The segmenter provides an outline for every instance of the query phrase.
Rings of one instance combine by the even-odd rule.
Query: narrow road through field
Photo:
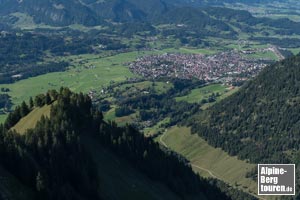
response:
[[[167,133],[167,128],[161,136],[160,139],[160,143],[167,148],[168,148],[168,146],[163,140],[163,136],[164,138],[166,131]]]
[[[221,180],[223,179],[221,179],[215,175],[214,176],[213,172],[208,169],[201,167],[192,163],[191,162],[191,166],[192,166],[201,170],[208,172],[210,176],[213,176],[211,177],[216,178]],[[160,143],[167,148],[169,148],[167,144],[163,141],[163,138],[166,134],[168,130],[166,129],[162,135],[161,135],[160,139]]]
[[[220,179],[221,181],[221,179],[216,176],[209,170],[193,164],[190,165],[192,166],[199,169],[207,172],[214,178]]]
[[[204,168],[194,164],[191,162],[190,161],[191,166],[207,172],[212,177],[220,180],[225,182],[230,185],[228,182],[213,174],[213,172],[208,169]],[[163,141],[163,139],[166,134],[168,130],[166,129],[162,135],[161,136],[159,140],[162,145],[167,148],[169,148],[167,144]],[[257,198],[257,199],[266,200],[265,198],[259,196],[244,190],[244,192],[248,193],[248,194]]]

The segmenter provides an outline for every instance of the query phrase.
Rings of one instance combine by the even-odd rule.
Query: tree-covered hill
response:
[[[300,133],[299,131],[300,123],[300,57],[299,55],[277,63],[266,68],[259,76],[242,87],[238,92],[195,117],[197,123],[193,123],[193,132],[197,133],[215,147],[221,147],[232,155],[237,155],[243,159],[248,159],[252,162],[294,162],[299,165],[300,141]]]
[[[203,179],[194,173],[186,160],[176,154],[163,149],[150,138],[146,138],[131,126],[120,128],[113,122],[107,123],[103,121],[101,113],[93,108],[90,98],[86,95],[72,93],[68,88],[61,88],[59,92],[53,90],[38,96],[31,100],[28,105],[24,102],[11,113],[4,124],[0,128],[0,165],[25,186],[31,189],[34,196],[30,199],[142,199],[237,199],[241,197],[252,200],[252,197],[230,187],[220,181]],[[24,134],[19,134],[13,127],[24,117],[33,117],[32,111],[46,105],[50,106],[50,115],[48,110],[36,124],[35,128],[26,130]],[[127,181],[131,178],[139,177],[139,181]],[[113,189],[118,185],[120,190]],[[110,178],[106,175],[112,174]]]

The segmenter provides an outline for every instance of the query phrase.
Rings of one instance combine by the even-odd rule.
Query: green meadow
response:
[[[74,92],[87,92],[94,89],[99,89],[113,81],[118,82],[126,80],[126,78],[135,77],[124,64],[133,61],[138,57],[151,54],[160,54],[168,52],[198,52],[209,53],[211,50],[192,50],[184,48],[176,49],[171,48],[167,49],[154,51],[136,51],[125,53],[121,53],[113,56],[105,57],[98,55],[89,54],[74,56],[69,56],[61,58],[52,58],[54,59],[65,60],[70,62],[72,66],[69,70],[62,72],[58,72],[50,73],[18,81],[12,84],[0,84],[0,87],[9,88],[11,91],[7,93],[12,97],[12,102],[16,105],[20,104],[23,100],[27,101],[30,97],[40,93],[43,93],[50,89],[57,89],[63,86],[71,88]]]
[[[27,101],[30,97],[40,93],[44,93],[50,89],[57,89],[63,86],[68,87],[77,92],[87,92],[90,90],[100,88],[108,84],[112,81],[123,81],[130,77],[134,76],[129,70],[128,68],[123,66],[123,62],[128,62],[135,59],[138,53],[133,52],[130,53],[118,54],[119,55],[103,58],[96,55],[89,55],[71,56],[63,59],[70,60],[73,66],[68,71],[51,73],[19,81],[12,84],[0,84],[0,86],[11,89],[8,93],[12,98],[13,103],[16,105],[20,104],[23,100]]]
[[[208,97],[214,93],[218,93],[221,95],[222,95],[229,91],[228,86],[227,86],[220,84],[213,84],[203,87],[194,89],[190,91],[190,93],[184,96],[176,97],[176,101],[186,101],[190,103],[200,103],[203,99],[207,99]]]
[[[256,193],[257,189],[257,183],[250,179],[245,177],[247,173],[257,165],[247,163],[246,161],[239,160],[238,158],[229,155],[220,148],[215,148],[211,146],[204,140],[197,135],[191,135],[190,128],[184,127],[172,127],[166,132],[162,135],[155,139],[161,143],[163,142],[172,150],[177,152],[186,157],[193,165],[193,169],[203,177],[214,177],[222,180],[228,183],[233,186],[248,191],[246,192]]]
[[[21,134],[25,134],[26,130],[35,128],[36,125],[43,115],[46,117],[50,117],[50,113],[51,105],[46,105],[40,108],[35,108],[27,115],[20,120],[12,129]]]

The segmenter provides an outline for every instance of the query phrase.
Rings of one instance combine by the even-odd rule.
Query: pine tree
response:
[[[34,98],[30,97],[29,102],[29,108],[32,109],[33,109],[34,105],[33,99]]]
[[[43,177],[39,171],[38,174],[36,178],[36,188],[38,192],[40,192],[44,190],[45,188],[44,178]]]
[[[23,117],[27,115],[30,111],[30,110],[27,104],[23,101],[21,105],[20,112],[20,116]]]
[[[51,104],[51,98],[48,92],[47,93],[45,97],[45,102],[47,105]]]

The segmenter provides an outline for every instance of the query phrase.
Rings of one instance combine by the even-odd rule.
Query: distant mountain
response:
[[[240,11],[236,11],[223,8],[216,8],[206,11],[207,6],[214,5],[221,5],[225,2],[236,2],[232,0],[222,1],[217,0],[213,1],[197,0],[138,0],[107,0],[103,1],[95,0],[0,0],[0,23],[9,25],[14,24],[18,21],[22,21],[26,17],[31,19],[38,24],[42,23],[53,26],[67,26],[73,24],[81,24],[86,26],[105,25],[112,22],[147,22],[172,23],[176,24],[181,23],[195,24],[195,26],[200,27],[199,24],[218,24],[223,23],[223,26],[229,29],[227,24],[228,20],[222,22],[221,18],[215,19],[215,16],[210,16],[210,13],[217,14],[213,9],[217,9],[217,12],[224,14],[231,13],[231,15],[243,15],[244,19],[248,21],[247,17],[253,18],[250,13],[243,13]],[[242,2],[258,2],[254,0]],[[217,28],[219,32],[221,30]]]
[[[0,3],[0,16],[10,16],[10,18],[16,18],[10,14],[19,13],[23,13],[29,16],[33,17],[34,23],[45,23],[45,24],[62,26],[77,23],[85,25],[92,25],[99,24],[102,19],[100,18],[88,7],[76,0],[14,0],[2,0]]]
[[[64,26],[72,24],[82,24],[88,26],[103,24],[105,20],[118,22],[139,21],[143,21],[156,15],[165,12],[168,6],[161,0],[142,1],[136,0],[113,0],[107,1],[85,0],[0,0],[0,17],[7,19],[8,18],[13,18],[9,20],[16,18],[11,14],[18,13],[24,13],[29,16],[33,17],[34,22],[39,23],[43,23],[56,26]]]
[[[286,0],[174,0],[176,1],[169,0],[165,0],[175,5],[191,5],[195,6],[212,5],[223,5],[226,3],[237,3],[252,4],[256,3],[263,4],[273,2],[286,2]]]

